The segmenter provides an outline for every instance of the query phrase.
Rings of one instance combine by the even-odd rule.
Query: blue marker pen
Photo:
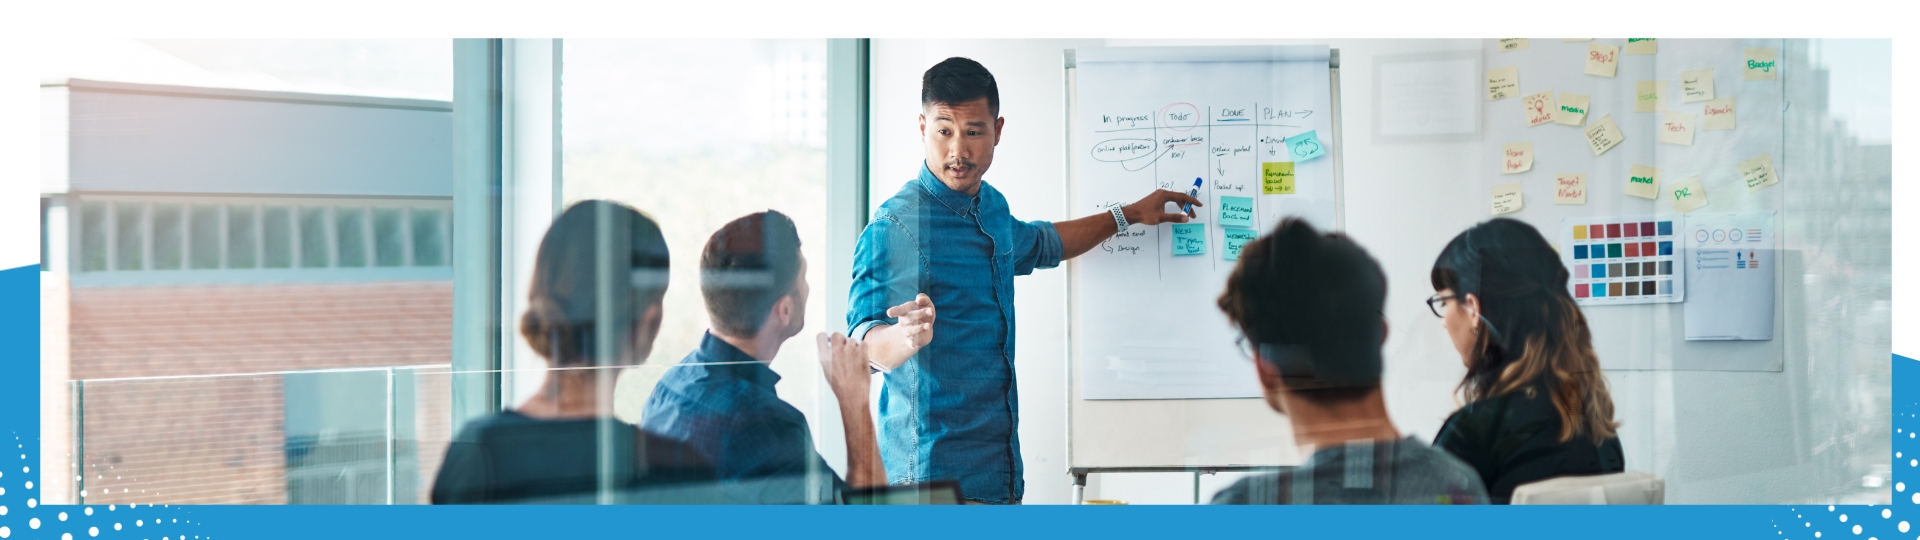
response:
[[[1188,195],[1197,199],[1204,181],[1200,178],[1196,178],[1192,188],[1189,190]],[[1183,204],[1182,209],[1183,213],[1190,213],[1192,204]]]

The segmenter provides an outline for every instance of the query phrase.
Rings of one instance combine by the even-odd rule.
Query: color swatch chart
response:
[[[1571,275],[1569,283],[1573,297],[1581,305],[1607,305],[1681,302],[1684,298],[1685,276],[1682,253],[1685,248],[1676,232],[1683,227],[1673,217],[1657,218],[1651,216],[1565,218],[1560,234],[1561,256]]]

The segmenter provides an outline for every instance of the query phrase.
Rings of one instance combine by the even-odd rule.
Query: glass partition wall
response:
[[[524,498],[523,502],[611,503],[832,502],[831,480],[845,465],[842,430],[811,339],[816,332],[845,330],[832,300],[846,295],[836,222],[830,167],[842,144],[869,145],[834,137],[831,87],[828,40],[567,40],[557,43],[553,210],[594,198],[630,205],[659,223],[672,257],[660,331],[647,362],[634,367],[552,369],[517,333],[519,313],[499,313],[495,347],[523,350],[506,364],[465,369],[455,358],[455,272],[491,261],[461,247],[449,144],[453,61],[444,43],[308,43],[182,42],[129,43],[174,56],[207,72],[136,83],[149,93],[103,92],[79,82],[47,91],[77,171],[66,185],[43,192],[43,318],[43,469],[44,502],[98,504],[419,504],[432,502],[447,460],[460,457],[463,399],[490,392],[493,413],[519,409],[565,373],[589,372],[606,385],[613,418],[591,426],[604,449],[594,475],[614,474],[630,453],[613,440],[646,420],[646,401],[699,345],[711,324],[701,285],[701,252],[716,229],[746,214],[775,209],[796,222],[810,290],[803,329],[770,362],[779,398],[803,413],[820,465],[744,489],[796,495],[782,500],[741,498],[739,481],[665,482],[626,490],[589,476],[587,496]],[[1777,134],[1780,317],[1769,369],[1736,370],[1606,365],[1629,469],[1664,478],[1668,503],[1887,503],[1899,495],[1891,484],[1892,438],[1914,435],[1890,430],[1891,189],[1890,46],[1885,40],[1774,40],[1784,72],[1778,88]],[[1473,40],[1333,40],[1342,60],[1347,233],[1374,252],[1389,276],[1386,402],[1403,434],[1428,439],[1458,404],[1451,393],[1465,370],[1426,305],[1428,271],[1447,237],[1488,218],[1486,187],[1507,181],[1492,164],[1493,132],[1545,133],[1560,126],[1478,131],[1457,139],[1395,139],[1364,119],[1410,95],[1371,79],[1437,56],[1472,64],[1475,71],[1422,80],[1469,80],[1524,51],[1490,52]],[[988,43],[882,42],[871,88],[903,93],[932,62],[961,53],[986,59],[1007,93],[1060,74],[1058,42],[999,40]],[[1203,502],[1235,478],[1114,474],[1093,476],[1085,498],[1167,503]],[[160,159],[144,152],[168,141],[122,135],[136,128],[204,139],[279,141],[299,152],[221,163],[178,153]],[[888,95],[860,105],[880,121],[871,163],[904,164],[918,142],[903,122],[919,96]],[[326,84],[325,70],[276,67],[251,55],[308,55],[320,63],[379,57],[393,64],[349,65],[338,84]],[[146,184],[88,183],[88,158],[144,165]],[[1065,190],[1060,171],[995,170],[1006,191]],[[1071,475],[1028,459],[1028,493],[1065,493]],[[321,122],[348,136],[286,139],[265,121]],[[1674,359],[1685,351],[1644,341],[1602,347],[1605,354]],[[526,298],[528,276],[495,267],[497,298]],[[354,134],[416,127],[404,144],[356,144]],[[1622,151],[1672,152],[1651,133],[1629,132]],[[1022,404],[1062,400],[1066,389],[1026,383]],[[1069,326],[1035,316],[1019,318],[1021,339]],[[1023,298],[1062,298],[1065,282],[1028,281]],[[1651,335],[1684,329],[1678,320],[1613,325]],[[351,165],[317,178],[288,171],[330,159]],[[166,101],[188,83],[226,88],[185,102]],[[1025,117],[1018,129],[1066,131],[1066,119]],[[1590,192],[1618,191],[1621,179],[1590,174]],[[1071,219],[1087,212],[1060,208],[1021,219]],[[1193,45],[1182,41],[1115,40],[1104,45]],[[1520,104],[1472,93],[1483,110]],[[1023,432],[1023,443],[1049,450],[1060,442]],[[1059,153],[1059,148],[1000,147],[1004,154]],[[171,119],[201,128],[117,124]],[[1419,212],[1430,230],[1408,230],[1410,212]],[[341,189],[356,174],[385,180]],[[1725,183],[1716,202],[1744,200]],[[546,230],[546,216],[510,226]],[[1659,79],[1623,64],[1621,77]],[[1556,49],[1564,42],[1534,39],[1534,50]],[[1554,174],[1565,165],[1542,160],[1535,166]],[[1025,503],[1069,503],[1046,494]],[[1423,177],[1468,187],[1426,186]],[[1023,365],[1069,360],[1022,357]],[[1659,45],[1685,51],[1684,39]]]

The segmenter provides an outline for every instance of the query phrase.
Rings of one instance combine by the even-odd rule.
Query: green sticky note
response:
[[[1254,206],[1252,197],[1222,196],[1219,205],[1219,226],[1230,228],[1253,228],[1253,222]]]
[[[1257,238],[1256,231],[1249,229],[1229,229],[1224,231],[1225,237],[1225,246],[1223,250],[1223,259],[1229,261],[1237,261],[1241,251],[1246,244]]]
[[[1262,162],[1262,193],[1267,195],[1282,194],[1294,194],[1294,162]]]
[[[1304,161],[1324,155],[1326,150],[1318,137],[1316,131],[1310,131],[1284,139],[1294,162]]]
[[[1173,254],[1177,256],[1200,255],[1206,252],[1206,229],[1204,223],[1172,224],[1172,244]]]

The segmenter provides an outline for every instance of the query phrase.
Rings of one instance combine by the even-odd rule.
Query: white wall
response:
[[[873,201],[876,205],[914,175],[921,153],[914,128],[920,72],[949,55],[971,56],[996,73],[1008,129],[987,180],[1007,194],[1017,218],[1062,219],[1065,212],[1063,80],[1060,50],[1071,47],[1327,43],[1340,50],[1347,232],[1369,249],[1386,270],[1389,282],[1385,388],[1390,415],[1403,433],[1429,440],[1457,405],[1451,392],[1465,371],[1436,319],[1425,306],[1431,262],[1451,236],[1489,217],[1480,177],[1486,173],[1480,140],[1386,144],[1372,140],[1375,59],[1384,55],[1481,50],[1478,40],[875,40],[873,50]],[[1886,227],[1872,226],[1809,229],[1801,261],[1782,264],[1789,287],[1786,370],[1760,373],[1608,371],[1629,469],[1665,476],[1671,503],[1872,502],[1890,497],[1884,487],[1863,492],[1857,470],[1884,467],[1889,458],[1869,441],[1887,441],[1888,293],[1869,276],[1885,275]],[[1017,279],[1018,369],[1028,503],[1067,503],[1072,488],[1065,473],[1065,273],[1055,270]],[[1108,476],[1091,482],[1086,497],[1169,503],[1192,499],[1194,482],[1186,475]],[[1790,150],[1785,185],[1797,169],[1858,182],[1858,158]],[[1810,222],[1848,218],[1860,203],[1851,199],[1832,207],[1803,203],[1783,212],[1804,211]],[[1802,119],[1789,118],[1788,138],[1830,139],[1829,129]],[[1202,501],[1231,479],[1224,476],[1202,478]],[[1815,89],[1790,90],[1788,98],[1812,103]],[[1865,187],[1886,192],[1885,179],[1865,179]],[[1810,245],[1820,240],[1842,244],[1836,247]],[[1799,181],[1826,180],[1809,173]],[[1839,279],[1839,287],[1814,288]]]

